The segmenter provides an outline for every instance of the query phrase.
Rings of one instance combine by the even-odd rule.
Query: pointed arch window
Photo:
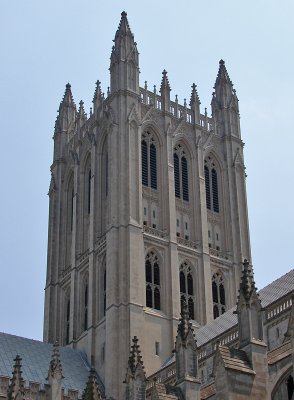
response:
[[[71,177],[68,184],[66,197],[68,198],[66,199],[67,205],[67,228],[68,232],[72,232],[73,227],[74,211],[74,189],[73,176],[71,176]]]
[[[181,198],[186,201],[189,201],[189,184],[188,167],[188,163],[185,150],[181,144],[178,144],[174,149],[174,153],[173,157],[174,161],[174,171],[175,191],[175,195],[177,198]]]
[[[213,275],[212,280],[212,286],[213,308],[213,312],[214,318],[218,317],[226,311],[226,302],[225,293],[224,280],[222,275],[219,271]]]
[[[194,288],[194,284],[191,266],[186,262],[185,262],[181,264],[179,273],[180,285],[181,313],[183,310],[184,303],[188,306],[189,315],[190,319],[195,319],[195,305]]]
[[[205,189],[206,191],[206,201],[207,209],[211,210],[218,213],[220,209],[219,204],[219,189],[218,174],[216,165],[212,157],[209,156],[205,159],[204,164]]]
[[[146,306],[152,308],[159,310],[161,309],[160,284],[160,270],[159,261],[158,257],[155,252],[151,251],[147,254],[145,261],[146,286]]]
[[[148,131],[145,131],[142,136],[141,148],[142,166],[142,183],[144,186],[148,186],[153,189],[157,190],[157,179],[158,181],[157,172],[157,149],[155,140],[152,134]]]

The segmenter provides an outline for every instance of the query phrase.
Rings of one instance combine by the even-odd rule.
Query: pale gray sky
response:
[[[41,0],[7,1],[1,0],[0,41],[1,49],[0,80],[1,140],[2,156],[0,160],[1,187],[0,208],[1,234],[0,239],[1,252],[0,331],[38,339],[42,338],[43,299],[46,265],[49,173],[53,150],[52,136],[57,110],[67,82],[71,83],[76,104],[83,98],[88,112],[94,94],[95,82],[99,78],[105,93],[109,84],[109,59],[114,35],[120,19],[120,13],[125,9],[140,52],[140,85],[147,79],[149,87],[160,84],[162,70],[166,68],[172,89],[172,99],[177,93],[181,103],[190,97],[190,88],[193,81],[197,84],[203,113],[205,106],[210,110],[211,95],[217,72],[219,59],[223,58],[240,100],[242,138],[245,143],[245,162],[247,169],[247,188],[253,261],[257,286],[261,288],[293,267],[293,250],[294,218],[292,210],[294,193],[293,185],[293,100],[294,26],[293,22],[294,4],[292,0],[256,0],[156,1]]]

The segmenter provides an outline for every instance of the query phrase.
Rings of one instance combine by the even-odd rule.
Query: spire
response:
[[[201,103],[198,95],[197,88],[196,84],[194,83],[193,82],[191,96],[190,101],[190,105],[193,115],[192,113],[193,118],[193,122],[199,124],[200,122],[200,105]]]
[[[192,325],[190,321],[188,308],[186,303],[183,301],[180,321],[178,327],[175,348],[176,370],[176,385],[181,389],[183,396],[186,400],[200,400],[200,381],[198,381],[197,343],[194,335]]]
[[[75,110],[76,108],[76,106],[73,97],[71,89],[71,87],[70,83],[67,83],[66,86],[65,92],[62,100],[60,104],[60,108],[59,109],[63,107],[73,107]]]
[[[133,38],[134,38],[129,25],[127,17],[127,14],[124,10],[121,14],[121,19],[117,30],[115,36],[115,40],[113,41],[117,42],[115,41],[120,37],[128,35]]]
[[[94,114],[96,111],[102,103],[104,99],[104,95],[102,92],[101,87],[101,83],[98,79],[97,81],[93,99],[94,110]]]
[[[71,85],[67,82],[64,95],[59,107],[58,114],[55,124],[55,133],[59,133],[59,132],[72,130],[75,121],[76,111],[76,106],[73,97],[71,89]]]
[[[48,397],[49,399],[60,400],[62,399],[62,385],[61,387],[63,377],[62,372],[62,368],[60,358],[59,345],[57,341],[53,344],[53,346],[51,360],[49,366],[47,379],[48,381]]]
[[[104,399],[97,381],[97,376],[96,371],[94,367],[92,367],[90,371],[90,374],[84,391],[82,396],[82,400],[99,400]]]
[[[126,396],[127,400],[144,400],[146,395],[146,376],[142,359],[140,347],[138,344],[138,339],[135,335],[132,340],[133,343],[131,347],[126,376],[124,383],[126,383]]]
[[[15,362],[13,371],[12,376],[12,378],[8,387],[7,398],[8,400],[12,400],[16,399],[19,400],[23,400],[25,399],[24,386],[24,382],[22,377],[21,362],[22,360],[18,354],[14,360]]]
[[[193,330],[192,325],[189,318],[189,314],[188,307],[185,301],[183,304],[181,314],[180,323],[179,323],[177,332],[183,341],[185,341],[190,331],[193,333]]]
[[[216,86],[223,84],[229,84],[232,88],[233,86],[233,85],[231,81],[225,65],[225,61],[221,59],[219,62],[219,68],[215,84],[214,88],[216,88]]]
[[[192,88],[190,102],[190,107],[192,108],[194,104],[199,104],[199,105],[201,104],[198,94],[197,90],[197,86],[194,82],[191,87]]]
[[[63,378],[62,373],[62,368],[60,358],[59,345],[60,344],[56,341],[53,345],[52,357],[50,362],[48,374],[48,379],[49,377],[50,376],[56,378]]]
[[[84,108],[84,102],[81,100],[79,104],[79,109],[77,114],[77,118],[81,121],[83,121],[83,122],[87,120],[87,115]]]
[[[237,301],[237,308],[236,312],[238,316],[238,327],[240,348],[242,348],[252,341],[253,339],[263,341],[263,328],[262,307],[254,280],[253,271],[249,264],[248,260],[245,259],[243,263],[243,267],[238,298]]]
[[[240,138],[239,113],[238,99],[232,82],[226,69],[224,60],[220,60],[218,72],[214,87],[215,90],[212,95],[211,107],[216,131],[220,136],[227,135],[231,135]]]
[[[132,340],[133,344],[131,347],[130,355],[129,358],[128,363],[128,367],[131,373],[134,374],[135,374],[137,367],[139,367],[143,369],[144,371],[144,367],[142,359],[140,347],[138,344],[138,340],[137,336],[134,336]]]
[[[126,12],[123,11],[121,15],[121,19],[115,35],[114,44],[112,48],[110,68],[111,79],[110,92],[111,94],[121,89],[127,89],[135,92],[139,94],[139,55],[135,41],[129,25]]]
[[[259,296],[257,292],[257,289],[255,285],[252,268],[251,270],[249,263],[247,259],[245,259],[243,263],[243,267],[240,286],[238,300],[239,300],[241,296],[243,297],[247,305],[250,301],[253,296],[258,298]]]
[[[167,73],[168,72],[164,69],[162,73],[162,78],[160,91],[162,96],[164,92],[168,92],[167,93],[171,91],[171,89],[168,78]]]
[[[171,90],[169,82],[167,75],[167,71],[164,69],[162,73],[162,78],[160,90],[161,95],[162,99],[162,109],[168,112],[170,111],[170,92]]]

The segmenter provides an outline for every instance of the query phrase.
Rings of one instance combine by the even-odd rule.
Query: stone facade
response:
[[[33,381],[30,374],[37,369],[37,359],[24,355],[24,380],[21,367],[22,349],[25,354],[26,339],[15,355],[12,379],[3,372],[8,365],[0,366],[0,398],[6,399],[115,399],[139,400],[150,399],[235,399],[285,399],[288,391],[291,399],[294,352],[294,305],[293,294],[294,272],[281,280],[282,289],[274,282],[270,289],[257,293],[252,270],[247,212],[243,144],[241,139],[238,100],[223,60],[220,61],[211,104],[212,117],[201,113],[197,87],[193,83],[189,104],[171,100],[171,89],[167,74],[164,69],[159,91],[139,86],[139,53],[125,13],[123,11],[112,49],[110,67],[110,87],[105,97],[97,80],[90,116],[85,113],[83,101],[76,108],[70,84],[66,85],[65,93],[60,105],[54,132],[54,151],[49,192],[48,262],[45,293],[44,353],[53,342],[51,361],[46,371]],[[83,363],[80,358],[64,370],[66,351],[87,355]],[[60,355],[59,350],[64,350],[64,360]],[[85,367],[88,373],[87,383],[85,379]]]
[[[105,383],[108,395],[119,398],[131,337],[139,336],[147,374],[155,372],[169,356],[174,346],[182,302],[187,302],[194,327],[203,325],[235,305],[241,270],[241,259],[250,257],[250,248],[247,215],[243,145],[240,134],[238,100],[224,63],[220,61],[212,102],[212,117],[200,113],[200,102],[195,84],[193,84],[189,106],[170,99],[171,90],[166,71],[164,71],[159,92],[139,86],[139,53],[124,12],[115,36],[110,65],[110,89],[105,97],[98,81],[93,100],[93,109],[87,117],[82,101],[77,111],[69,83],[60,106],[54,133],[54,156],[51,170],[48,257],[45,306],[44,341],[57,341],[85,351]],[[115,355],[112,350],[114,342],[119,350]]]

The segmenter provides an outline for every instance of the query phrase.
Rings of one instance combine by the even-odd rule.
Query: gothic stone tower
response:
[[[139,54],[124,11],[115,37],[110,66],[111,88],[105,98],[98,81],[93,100],[93,110],[88,118],[81,101],[77,111],[69,83],[59,109],[54,134],[54,156],[51,168],[48,253],[48,264],[45,303],[44,340],[83,349],[105,383],[106,394],[120,400],[123,396],[123,383],[131,337],[139,336],[147,375],[157,370],[170,355],[174,347],[181,307],[186,303],[195,329],[235,305],[241,273],[241,259],[251,259],[247,215],[243,146],[240,135],[238,100],[224,63],[220,62],[212,103],[212,117],[200,114],[200,103],[196,87],[193,83],[189,107],[170,99],[170,87],[166,71],[164,71],[159,93],[139,86]]]

